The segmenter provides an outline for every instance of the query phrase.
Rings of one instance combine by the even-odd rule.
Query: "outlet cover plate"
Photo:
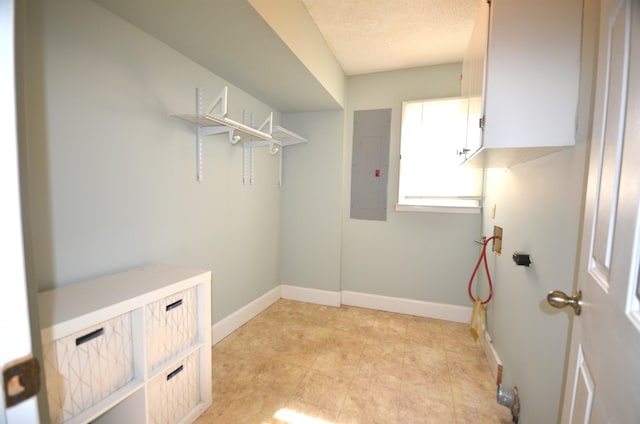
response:
[[[503,228],[499,226],[494,226],[493,236],[497,236],[494,240],[493,238],[492,251],[497,255],[501,255],[502,249],[502,244]]]

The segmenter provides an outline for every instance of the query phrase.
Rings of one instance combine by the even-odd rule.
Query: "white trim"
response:
[[[212,345],[216,344],[273,304],[281,297],[281,286],[278,286],[241,308],[214,324],[211,329],[212,339]]]
[[[440,213],[465,214],[479,214],[482,208],[479,206],[469,206],[463,207],[457,206],[436,206],[416,205],[402,204],[398,203],[395,207],[395,211],[399,212]]]
[[[215,345],[273,304],[280,298],[336,307],[347,305],[437,319],[461,323],[468,323],[472,313],[472,308],[468,307],[384,296],[348,291],[331,291],[307,288],[282,284],[278,286],[214,324],[211,330],[211,344]]]
[[[285,299],[305,302],[329,306],[339,307],[341,304],[341,293],[338,291],[331,291],[307,288],[303,287],[287,285],[282,284],[281,287],[281,297]]]
[[[490,335],[486,329],[484,330],[483,336],[479,338],[480,345],[493,375],[496,380],[496,384],[501,384],[502,380],[502,371],[503,367],[502,363],[494,346]]]
[[[348,291],[342,291],[342,304],[399,313],[444,320],[461,323],[469,323],[472,312],[472,308],[463,306],[443,304],[402,298],[391,297]]]

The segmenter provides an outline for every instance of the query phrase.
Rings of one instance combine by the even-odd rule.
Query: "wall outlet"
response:
[[[502,244],[503,228],[498,226],[494,226],[493,235],[497,237],[491,241],[493,242],[492,246],[492,251],[497,255],[501,255],[502,248]]]

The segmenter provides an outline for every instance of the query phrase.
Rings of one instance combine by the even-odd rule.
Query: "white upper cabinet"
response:
[[[468,47],[466,51],[463,63],[463,73],[461,83],[461,96],[468,99],[467,134],[465,147],[459,150],[458,154],[464,157],[468,157],[479,149],[482,144],[482,120],[484,112],[483,94],[486,70],[486,60],[490,15],[490,7],[486,0],[482,0]]]
[[[582,20],[582,0],[489,0],[483,0],[463,65],[462,95],[469,98],[467,142],[464,150],[458,149],[470,165],[482,167],[505,167],[536,158],[575,144],[576,122],[579,86]]]

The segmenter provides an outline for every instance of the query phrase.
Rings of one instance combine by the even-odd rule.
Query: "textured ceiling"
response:
[[[94,0],[95,2],[187,56],[202,66],[282,112],[336,109],[343,106],[322,84],[251,5],[248,0]],[[302,2],[310,14],[346,74],[352,75],[460,61],[472,30],[474,16],[481,0],[272,0],[278,6],[293,9]]]
[[[479,7],[479,0],[301,0],[321,32],[346,74],[352,75],[454,62],[461,60],[472,30],[474,19]]]

